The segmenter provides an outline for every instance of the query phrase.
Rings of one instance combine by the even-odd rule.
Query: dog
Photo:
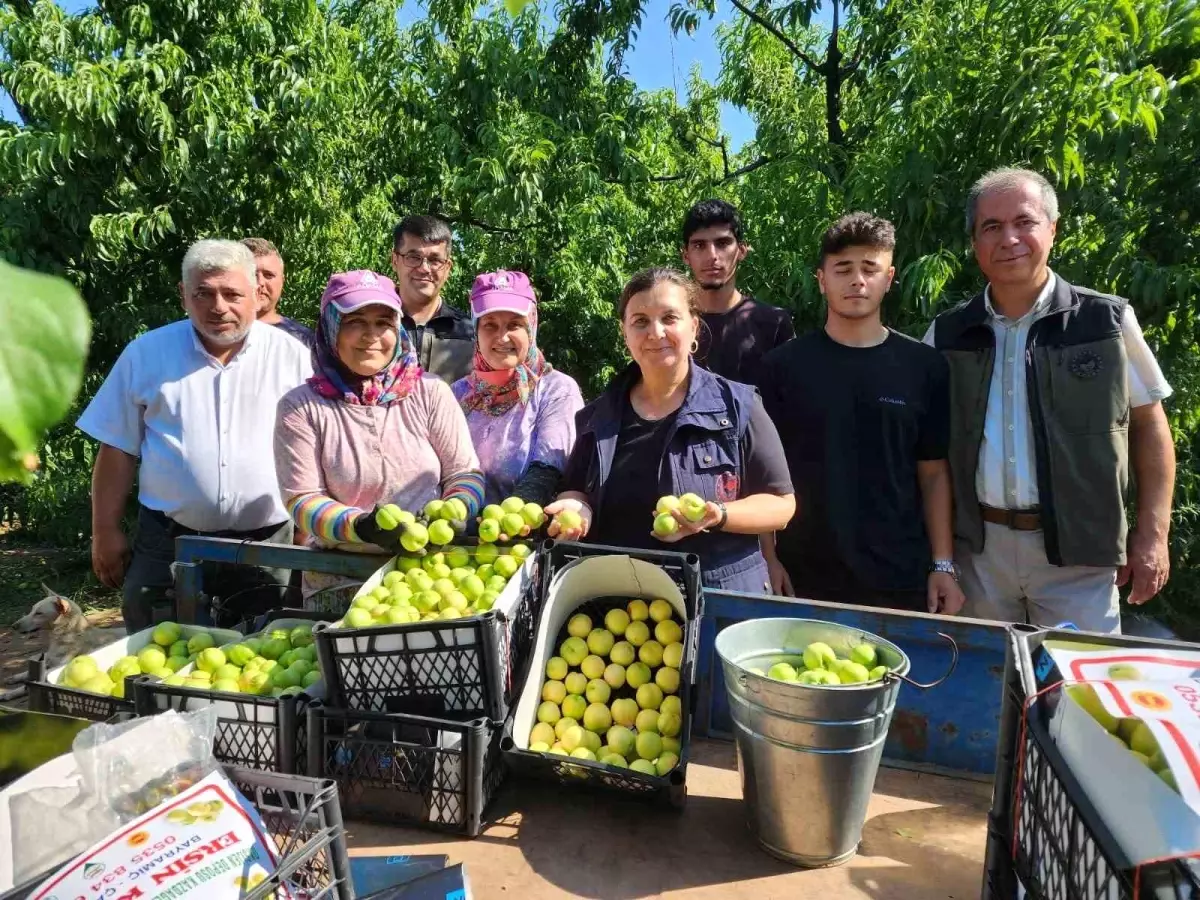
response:
[[[49,641],[45,656],[45,667],[52,670],[79,655],[84,655],[127,636],[124,626],[97,627],[91,624],[76,603],[42,584],[45,596],[36,602],[28,613],[14,623],[13,628],[17,633],[30,634],[49,631]],[[25,678],[18,678],[8,683],[18,683]]]

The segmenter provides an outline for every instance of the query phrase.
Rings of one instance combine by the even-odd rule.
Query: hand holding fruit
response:
[[[593,515],[592,511],[588,504],[576,498],[565,497],[546,506],[545,513],[553,517],[547,532],[550,537],[556,537],[566,540],[579,540],[587,535]]]
[[[545,523],[545,511],[535,503],[529,503],[516,496],[507,498],[499,504],[490,504],[483,509],[479,518],[479,538],[482,543],[504,542],[520,537],[526,537]]]
[[[385,506],[378,506],[371,511],[360,513],[353,521],[353,531],[362,542],[375,545],[390,553],[398,553],[401,548],[402,523],[394,513],[402,511],[390,504]]]
[[[694,493],[686,493],[678,498],[671,496],[665,496],[659,499],[655,509],[652,533],[659,540],[668,543],[673,543],[712,527],[721,521],[721,509],[714,503],[705,501]]]

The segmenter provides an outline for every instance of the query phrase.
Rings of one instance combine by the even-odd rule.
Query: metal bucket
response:
[[[721,660],[734,724],[748,825],[762,846],[773,855],[805,867],[834,866],[849,860],[856,852],[900,684],[910,667],[909,658],[894,644],[858,629],[816,620],[776,618],[743,621],[720,631],[714,644]],[[812,686],[773,680],[747,671],[748,665],[766,670],[780,656],[800,656],[808,643],[823,641],[844,657],[857,643],[870,643],[895,676],[871,683],[839,686]]]

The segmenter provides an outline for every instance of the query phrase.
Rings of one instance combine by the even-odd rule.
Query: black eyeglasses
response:
[[[415,252],[410,252],[403,254],[397,254],[398,258],[402,261],[406,268],[416,270],[421,268],[427,264],[431,272],[438,272],[445,268],[449,263],[449,259],[438,256],[431,256],[427,257]]]

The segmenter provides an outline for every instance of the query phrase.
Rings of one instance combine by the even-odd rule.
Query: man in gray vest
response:
[[[966,598],[965,615],[1046,626],[1068,621],[1087,631],[1120,632],[1117,588],[1130,582],[1129,604],[1144,604],[1164,586],[1170,573],[1167,544],[1175,464],[1171,435],[1161,401],[1172,393],[1126,300],[1070,284],[1047,267],[1059,215],[1054,188],[1038,172],[1001,168],[978,179],[967,198],[967,224],[976,258],[989,283],[981,294],[936,318],[925,338],[944,353],[951,369],[952,421],[949,458],[954,486],[956,557]],[[1137,485],[1137,527],[1127,530],[1126,506],[1129,471]]]

